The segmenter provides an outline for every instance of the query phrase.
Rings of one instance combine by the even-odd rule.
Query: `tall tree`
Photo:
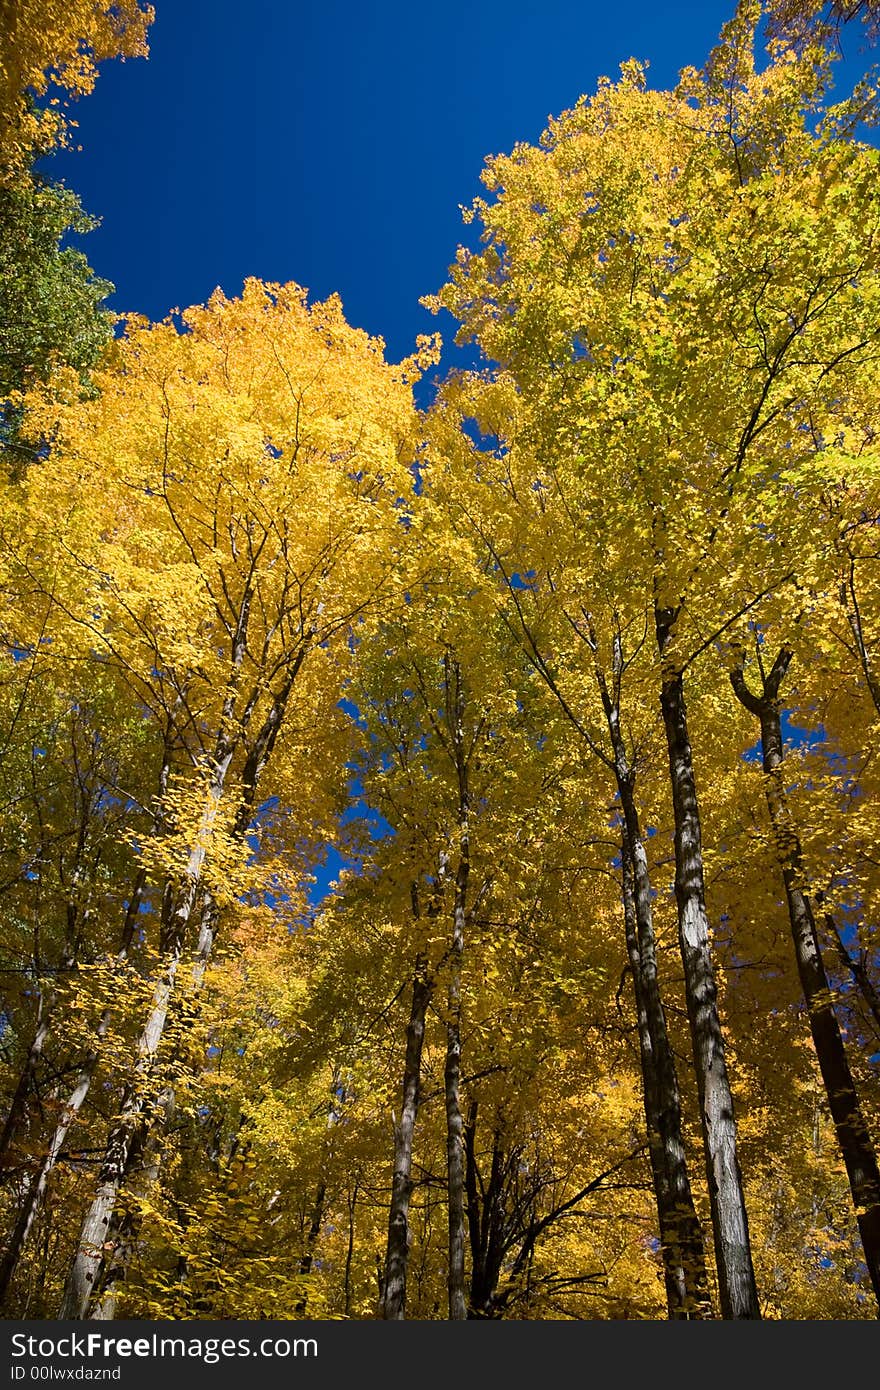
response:
[[[119,1122],[111,1133],[95,1200],[86,1216],[65,1304],[66,1315],[83,1316],[106,1255],[106,1235],[119,1191],[147,1120],[147,1088],[186,948],[193,916],[204,890],[223,901],[249,848],[245,837],[296,686],[298,721],[334,688],[327,653],[376,602],[390,573],[389,544],[401,531],[396,501],[406,489],[397,454],[410,446],[407,374],[384,366],[379,347],[346,327],[337,301],[308,310],[300,290],[250,284],[239,302],[216,297],[206,309],[188,312],[184,334],[170,325],[135,329],[120,350],[122,371],[101,375],[102,397],[94,403],[34,406],[32,425],[57,441],[31,514],[16,537],[7,531],[7,552],[39,590],[50,558],[44,543],[38,561],[28,536],[45,535],[46,519],[59,504],[58,541],[72,562],[79,608],[69,590],[53,599],[96,660],[107,660],[121,672],[150,716],[164,720],[175,710],[189,764],[167,790],[175,834],[144,843],[145,863],[164,885],[154,996],[140,1033]],[[82,488],[99,459],[104,468],[114,458],[100,499]],[[288,778],[305,754],[301,733],[286,740]],[[122,447],[116,422],[124,409],[131,424],[130,448]],[[116,529],[113,544],[103,540],[108,523]]]
[[[99,62],[112,57],[144,56],[147,51],[146,35],[155,11],[138,0],[66,0],[62,5],[53,0],[2,0],[0,11],[0,180],[15,176],[30,165],[35,151],[43,151],[66,137],[66,115],[55,106],[40,106],[34,101],[45,97],[53,85],[72,97],[92,91]]]
[[[866,1262],[880,1313],[880,1169],[848,1061],[822,957],[813,904],[804,877],[800,837],[791,817],[784,783],[780,688],[794,653],[783,647],[767,670],[758,651],[761,688],[757,694],[750,689],[745,676],[743,659],[731,670],[731,683],[739,701],[760,721],[762,758],[767,805],[779,856],[798,971],[825,1091],[847,1172]]]
[[[628,565],[629,613],[640,603],[652,614],[674,821],[679,934],[702,1119],[722,1313],[733,1318],[759,1316],[705,895],[701,818],[685,697],[685,677],[716,634],[793,577],[782,529],[793,498],[787,479],[834,432],[842,383],[868,367],[877,331],[871,310],[877,274],[874,156],[840,134],[855,109],[840,111],[816,136],[805,119],[821,102],[829,64],[820,44],[781,53],[761,72],[753,56],[761,6],[743,3],[703,73],[685,72],[675,95],[649,92],[638,64],[625,64],[622,80],[552,123],[538,150],[521,146],[511,157],[492,160],[484,178],[496,197],[473,208],[484,227],[483,250],[462,253],[438,301],[462,319],[462,338],[474,338],[511,381],[506,398],[536,464],[531,491],[561,511],[588,506],[608,563]],[[487,410],[481,423],[485,433],[506,433]],[[847,168],[846,206],[831,214]],[[762,537],[759,565],[752,539]],[[520,573],[538,568],[525,558]]]

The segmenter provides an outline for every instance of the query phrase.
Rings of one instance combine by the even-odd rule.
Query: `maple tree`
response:
[[[313,703],[331,698],[334,678],[327,654],[381,593],[390,569],[380,537],[399,530],[400,452],[407,447],[407,369],[396,375],[384,365],[377,345],[346,327],[335,300],[308,311],[298,290],[254,285],[235,303],[216,295],[207,308],[188,312],[185,329],[133,325],[113,373],[96,374],[101,393],[92,402],[48,400],[33,405],[32,426],[54,440],[52,467],[12,496],[5,547],[10,567],[60,622],[68,648],[78,642],[84,657],[119,671],[144,719],[158,725],[170,754],[155,787],[154,831],[140,845],[141,861],[159,896],[159,962],[154,971],[154,996],[137,1041],[136,1060],[81,1241],[67,1305],[75,1316],[92,1296],[119,1187],[143,1134],[146,1084],[161,1040],[191,922],[202,917],[193,946],[199,972],[210,956],[218,911],[248,885],[249,828],[262,796],[279,795],[284,777],[300,780],[309,755],[306,730],[317,718]],[[285,763],[273,790],[263,793],[264,772],[286,724]],[[89,486],[94,467],[109,470],[99,498]],[[127,446],[116,428],[121,410],[131,424]],[[67,567],[64,594],[55,582],[62,563]],[[311,833],[316,804],[298,833]],[[295,686],[298,716],[287,714]]]
[[[833,214],[819,238],[832,248],[830,264],[803,261],[836,195],[854,208],[859,186],[873,200],[875,154],[839,138],[836,122],[827,136],[810,136],[802,113],[817,101],[822,55],[816,45],[759,74],[751,57],[761,6],[743,4],[703,74],[685,73],[676,94],[647,92],[640,68],[625,64],[622,82],[554,122],[540,147],[491,161],[485,178],[496,201],[475,203],[486,249],[460,255],[450,283],[435,302],[451,309],[507,377],[517,436],[525,436],[528,474],[514,495],[577,530],[575,584],[526,548],[507,565],[571,596],[568,622],[590,628],[593,595],[582,569],[597,547],[602,568],[625,533],[629,569],[613,618],[626,628],[644,618],[655,629],[674,821],[679,929],[707,1158],[722,1309],[728,1316],[758,1316],[706,908],[701,821],[685,704],[684,673],[735,620],[797,577],[784,553],[793,488],[778,485],[780,463],[790,455],[822,453],[821,440],[838,411],[836,378],[872,370],[877,262],[869,233],[876,211],[850,222],[852,258],[847,260],[846,212]],[[476,418],[484,432],[509,439],[509,427],[491,406]],[[757,527],[767,549],[758,566],[752,537]],[[747,574],[736,556],[744,538],[748,549]]]
[[[825,0],[776,0],[769,8],[771,30],[789,31],[793,27],[797,33],[800,26],[810,26],[822,21],[836,27],[860,18],[873,29],[880,10],[875,0],[834,0],[830,4]]]
[[[93,91],[99,62],[109,58],[143,56],[147,53],[146,35],[154,13],[152,6],[130,0],[3,0],[0,12],[0,176],[5,181],[31,164],[35,148],[41,152],[67,137],[67,120],[57,95],[47,104],[37,105],[53,87],[71,98]]]
[[[704,67],[657,92],[634,60],[529,144],[490,160],[467,223],[480,231],[429,305],[451,311],[482,364],[450,374],[420,415],[411,389],[439,351],[428,338],[400,365],[344,318],[338,298],[311,304],[301,287],[255,282],[154,325],[136,317],[111,341],[98,283],[58,242],[80,215],[75,198],[18,178],[12,242],[41,248],[4,364],[19,452],[0,492],[0,695],[3,1126],[0,1136],[0,1301],[15,1316],[87,1318],[866,1318],[878,1315],[879,788],[873,753],[880,724],[877,415],[880,200],[876,153],[859,135],[878,98],[870,79],[832,101],[833,49],[816,5],[766,7],[743,0]],[[72,5],[6,69],[8,120],[35,140],[25,89],[88,91],[101,57],[144,49],[145,6]],[[760,58],[761,26],[776,15],[779,33]]]

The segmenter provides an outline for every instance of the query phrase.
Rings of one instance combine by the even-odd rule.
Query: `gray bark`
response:
[[[624,826],[622,840],[624,922],[638,1018],[644,1106],[661,1243],[668,1312],[670,1319],[698,1319],[712,1316],[702,1228],[694,1205],[683,1137],[680,1092],[673,1050],[670,1045],[658,974],[649,870],[634,792],[634,778],[627,753],[620,717],[620,685],[624,668],[620,636],[615,633],[611,686],[599,662],[596,635],[589,621],[589,642],[594,655],[594,668],[608,728]]]
[[[60,1319],[81,1319],[89,1315],[89,1309],[103,1266],[108,1258],[112,1222],[120,1189],[143,1138],[145,1111],[145,1088],[163,1032],[183,944],[179,942],[166,960],[163,976],[155,989],[151,1009],[138,1041],[138,1059],[135,1078],[124,1096],[120,1118],[112,1129],[100,1171],[98,1187],[82,1224],[76,1250],[65,1288],[59,1315]]]
[[[410,1242],[408,1217],[412,1188],[413,1135],[418,1114],[422,1051],[424,1041],[426,1013],[433,986],[427,974],[425,957],[421,954],[416,961],[412,986],[410,1014],[407,1029],[400,1118],[394,1122],[394,1163],[384,1278],[382,1289],[382,1317],[387,1320],[402,1319],[406,1317],[406,1284]]]
[[[737,1149],[735,1115],[717,999],[717,990],[705,898],[700,817],[681,670],[668,669],[668,648],[676,615],[672,610],[658,608],[655,614],[658,649],[666,668],[661,689],[661,707],[667,744],[675,830],[675,889],[686,998],[699,1096],[721,1310],[724,1319],[759,1319],[760,1313],[752,1259],[747,1216]]]
[[[666,1031],[665,1016],[657,982],[653,931],[649,914],[647,932],[639,932],[636,883],[629,837],[623,832],[623,891],[625,928],[637,1013],[646,1128],[661,1244],[668,1315],[673,1320],[712,1317],[702,1229],[693,1202],[682,1132],[680,1098],[674,1058]],[[640,937],[647,939],[645,949],[640,944]]]
[[[448,1258],[448,1315],[450,1320],[464,1320],[467,1316],[465,1285],[465,1173],[464,1128],[461,1101],[461,989],[470,869],[470,804],[468,758],[465,749],[464,724],[464,692],[459,664],[448,656],[445,660],[446,710],[452,760],[458,783],[458,866],[455,878],[447,992],[446,1049],[444,1080],[447,1134]]]
[[[868,1127],[863,1114],[834,1008],[833,997],[823,963],[812,904],[804,884],[801,843],[789,812],[782,771],[784,757],[780,715],[779,688],[791,661],[791,651],[781,649],[758,697],[749,690],[741,667],[731,673],[732,686],[741,703],[760,719],[765,795],[775,836],[799,977],[808,1013],[811,1033],[829,1107],[848,1178],[866,1262],[880,1312],[880,1170]]]
[[[10,1287],[49,1183],[71,1127],[77,1120],[89,1093],[109,1024],[110,1010],[104,1009],[96,1027],[93,1044],[83,1059],[75,1081],[36,1173],[31,1175],[25,1185],[22,1201],[0,1263],[0,1307],[4,1307]],[[144,870],[139,870],[127,908],[117,960],[121,964],[127,957],[138,915],[146,876]]]
[[[145,1108],[145,1088],[164,1029],[179,963],[199,889],[211,831],[227,793],[226,783],[233,757],[251,719],[261,685],[257,683],[238,722],[235,717],[240,672],[245,655],[252,591],[248,586],[242,599],[232,646],[232,668],[221,713],[201,826],[189,856],[181,883],[176,893],[165,892],[160,945],[164,955],[164,972],[156,990],[151,1010],[138,1041],[134,1077],[124,1096],[120,1117],[110,1133],[95,1195],[85,1217],[65,1289],[60,1317],[83,1319],[100,1284],[101,1271],[110,1267],[116,1251],[111,1224],[120,1189],[146,1138],[151,1120]],[[273,751],[292,688],[308,650],[305,643],[291,656],[284,678],[249,749],[241,775],[239,804],[233,830],[239,838],[245,833],[260,777]],[[214,919],[209,911],[204,917],[196,954],[196,988],[200,984],[213,944]]]
[[[464,938],[465,908],[469,864],[464,840],[456,881],[447,999],[447,1041],[444,1077],[447,1130],[447,1178],[449,1235],[448,1300],[448,1319],[458,1320],[467,1318],[464,1263],[465,1247],[465,1214],[464,1127],[461,1104],[461,974]]]
[[[13,1229],[8,1239],[0,1267],[0,1307],[4,1307],[10,1286],[59,1156],[63,1149],[69,1130],[77,1119],[88,1094],[100,1054],[101,1045],[109,1022],[109,1010],[104,1010],[95,1033],[95,1044],[83,1060],[76,1082],[69,1095],[38,1170],[30,1179]]]

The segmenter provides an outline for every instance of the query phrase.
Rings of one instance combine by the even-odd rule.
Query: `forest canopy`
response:
[[[108,286],[67,238],[92,226],[73,192],[42,174],[45,152],[69,138],[68,96],[88,94],[104,59],[145,56],[152,9],[143,5],[9,0],[2,7],[0,82],[0,663],[0,1301],[6,1318],[875,1319],[880,1309],[880,788],[873,741],[880,736],[880,157],[870,138],[880,94],[870,69],[842,96],[832,86],[843,31],[871,35],[877,6],[740,3],[705,63],[659,91],[635,58],[510,153],[489,158],[445,285],[425,287],[427,307],[450,314],[473,365],[447,370],[439,336],[420,336],[403,362],[346,318],[340,299],[257,278],[159,322],[107,310]]]

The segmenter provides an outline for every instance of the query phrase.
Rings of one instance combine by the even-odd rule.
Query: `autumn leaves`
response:
[[[255,283],[158,326],[133,321],[83,390],[73,369],[27,396],[26,430],[38,461],[4,483],[0,531],[4,641],[5,899],[10,1118],[3,1135],[6,1306],[41,1315],[494,1317],[872,1316],[880,1252],[874,1014],[878,909],[874,662],[880,627],[875,541],[880,199],[876,154],[852,135],[868,94],[827,109],[829,60],[820,42],[778,47],[760,72],[753,62],[760,6],[744,4],[703,72],[687,71],[675,92],[651,92],[637,63],[552,123],[541,143],[492,160],[472,215],[482,234],[432,303],[450,310],[487,365],[449,378],[423,416],[413,408],[411,385],[437,356],[431,341],[398,368],[329,301],[309,307],[299,287]],[[317,855],[332,842],[349,865],[322,903],[307,899]],[[806,732],[792,748],[787,712]]]

